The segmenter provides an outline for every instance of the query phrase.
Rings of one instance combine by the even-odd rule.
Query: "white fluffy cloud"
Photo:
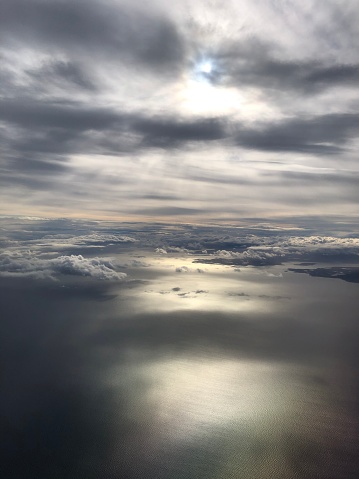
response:
[[[230,259],[235,258],[261,258],[280,257],[290,253],[304,254],[306,252],[335,252],[335,251],[356,253],[359,254],[359,238],[341,238],[325,236],[293,236],[289,237],[252,237],[251,241],[255,243],[260,243],[259,246],[251,246],[242,252],[227,250],[217,250],[214,255],[221,258],[226,258]]]
[[[97,257],[88,259],[83,257],[82,255],[72,255],[70,256],[61,256],[53,260],[53,264],[54,270],[62,274],[68,274],[94,277],[98,279],[107,280],[123,280],[127,275],[121,272],[116,272],[114,266],[111,261],[106,259]]]
[[[155,251],[156,253],[161,254],[167,254],[167,250],[163,248],[156,248]]]
[[[17,276],[24,275],[39,278],[54,278],[59,275],[71,275],[92,277],[101,280],[112,280],[117,281],[126,279],[127,274],[117,271],[110,258],[101,258],[97,257],[91,258],[86,258],[81,255],[60,256],[55,258],[48,259],[40,258],[29,251],[26,252],[18,252],[4,253],[0,255],[0,275],[5,276]]]
[[[359,259],[359,239],[348,237],[344,238],[328,236],[294,236],[276,237],[266,236],[260,237],[253,236],[250,240],[246,239],[245,243],[247,243],[244,250],[238,251],[236,245],[241,246],[241,238],[234,239],[234,250],[230,249],[219,249],[210,254],[210,259],[206,258],[196,259],[194,263],[216,263],[238,265],[250,265],[261,266],[279,264],[285,262],[298,261],[324,262],[333,260],[346,262],[351,261],[357,262]]]
[[[182,267],[177,267],[175,271],[178,273],[184,273],[182,272],[186,273],[190,271],[190,269],[186,266],[180,266]]]
[[[182,267],[177,267],[175,270],[176,273],[187,273],[194,272],[199,273],[201,274],[205,272],[204,270],[200,268],[192,269],[186,266],[180,266]]]

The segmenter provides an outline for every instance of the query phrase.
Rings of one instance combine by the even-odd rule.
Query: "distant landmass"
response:
[[[289,268],[288,271],[299,273],[305,273],[311,275],[309,276],[317,277],[334,278],[341,279],[345,281],[355,283],[359,283],[359,267],[329,267],[327,268],[317,268],[313,269],[303,268]]]

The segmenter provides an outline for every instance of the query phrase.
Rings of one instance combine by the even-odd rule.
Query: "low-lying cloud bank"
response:
[[[76,247],[91,246],[103,246],[116,244],[123,243],[135,243],[136,239],[125,235],[111,234],[91,233],[93,234],[75,236],[65,235],[48,235],[44,237],[43,245],[45,246],[49,245],[50,246]]]
[[[0,257],[0,275],[29,275],[33,277],[56,277],[60,275],[86,276],[98,279],[119,281],[127,277],[121,270],[128,268],[146,268],[153,262],[147,259],[154,257],[158,259],[163,255],[168,259],[173,258],[177,261],[182,257],[187,259],[184,264],[174,262],[173,269],[177,274],[203,273],[200,264],[219,264],[231,266],[236,270],[242,266],[266,266],[293,263],[299,266],[310,266],[314,264],[346,266],[359,264],[359,239],[355,233],[341,233],[337,236],[324,234],[314,235],[302,228],[269,227],[265,225],[254,227],[236,227],[177,225],[156,224],[109,222],[98,222],[55,220],[31,220],[20,218],[0,218],[0,243],[4,249]],[[100,248],[101,255],[94,253],[94,248]],[[188,264],[188,260],[194,263],[191,268]]]
[[[114,265],[109,258],[101,258],[97,257],[91,258],[86,258],[81,255],[60,256],[52,259],[45,259],[38,257],[29,251],[27,252],[19,252],[5,253],[0,255],[0,276],[18,276],[25,275],[40,279],[50,278],[55,279],[57,276],[64,275],[86,276],[101,280],[123,281],[127,276],[125,273],[117,272]]]
[[[359,262],[359,238],[341,238],[316,236],[300,237],[295,236],[289,237],[253,237],[247,237],[241,243],[239,237],[237,242],[232,240],[231,249],[223,249],[215,251],[208,257],[194,260],[197,263],[206,263],[213,264],[265,266],[276,265],[291,261],[332,262]]]

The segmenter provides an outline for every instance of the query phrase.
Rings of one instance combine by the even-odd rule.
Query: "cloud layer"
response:
[[[125,0],[94,0],[73,2],[69,0],[4,0],[0,17],[1,59],[0,85],[1,197],[2,213],[60,216],[71,214],[77,216],[164,219],[174,216],[180,221],[232,222],[244,217],[355,215],[359,173],[356,159],[359,125],[358,99],[359,57],[353,41],[358,35],[359,12],[351,0],[316,2],[227,2],[225,7],[200,1],[193,5],[185,0],[177,0],[169,5],[160,1],[130,3]]]

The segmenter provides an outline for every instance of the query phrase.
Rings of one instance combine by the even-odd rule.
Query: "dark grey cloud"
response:
[[[241,88],[254,87],[262,89],[271,94],[278,96],[296,93],[303,96],[321,93],[327,88],[336,87],[356,87],[359,79],[359,64],[355,62],[346,62],[341,58],[332,56],[325,59],[314,58],[307,54],[304,58],[296,58],[297,52],[286,51],[273,39],[264,39],[254,34],[249,37],[245,37],[242,41],[225,41],[210,53],[214,66],[212,71],[205,75],[207,79],[215,84],[225,84]],[[350,18],[346,29],[339,32],[349,37],[349,30],[355,30],[355,19]],[[333,21],[333,25],[339,25]]]
[[[16,98],[18,99],[4,100],[1,101],[1,120],[7,122],[15,124],[25,128],[34,128],[39,127],[64,129],[70,133],[74,131],[99,130],[105,130],[118,124],[123,123],[126,116],[109,109],[88,107],[80,104],[64,102],[42,101],[37,101],[28,99]],[[59,135],[64,130],[60,130]]]
[[[170,117],[153,117],[139,114],[118,111],[111,108],[95,108],[73,102],[38,101],[27,99],[0,100],[0,120],[4,123],[1,131],[3,155],[0,167],[2,171],[2,182],[8,185],[19,184],[29,188],[46,187],[46,180],[49,185],[61,181],[61,175],[70,171],[69,157],[73,154],[126,154],[156,147],[170,149],[184,147],[188,144],[199,142],[203,143],[222,138],[226,135],[225,122],[219,118],[193,120]]]
[[[50,159],[44,158],[43,155],[38,155],[31,157],[31,154],[26,157],[20,157],[9,159],[12,169],[20,171],[25,174],[32,172],[39,174],[44,174],[55,175],[66,171],[68,167],[64,161],[55,157]]]
[[[168,147],[184,142],[195,141],[206,141],[217,140],[225,137],[225,122],[219,118],[195,119],[191,120],[168,116],[157,116],[149,117],[144,114],[123,112],[108,108],[93,108],[74,103],[38,101],[19,99],[1,100],[0,105],[1,109],[0,120],[26,128],[46,128],[56,141],[63,141],[79,132],[83,132],[91,130],[102,132],[126,132],[141,135],[141,146],[159,146],[164,145]]]
[[[150,121],[146,119],[138,119],[135,123],[135,129],[144,135],[143,142],[146,146],[165,146],[170,147],[174,144],[183,142],[194,141],[210,141],[223,139],[227,136],[223,120],[214,118],[210,118],[191,121],[177,121],[172,118],[164,118],[158,120],[155,118]]]
[[[154,69],[173,67],[183,59],[184,53],[184,46],[180,36],[171,20],[159,12],[138,7],[130,8],[128,4],[119,5],[108,3],[105,6],[99,2],[91,1],[79,1],[75,2],[60,0],[45,2],[38,0],[17,0],[13,1],[5,0],[2,4],[0,26],[2,43],[11,47],[16,47],[22,44],[51,52],[63,52],[71,56],[75,53],[89,57],[102,56],[114,62],[125,60],[133,61]]]
[[[359,115],[352,113],[335,113],[306,117],[294,117],[279,121],[270,123],[257,124],[252,128],[239,128],[236,138],[238,144],[246,148],[268,151],[298,152],[323,155],[340,153],[347,143],[352,139],[357,138],[359,131]]]
[[[53,86],[61,86],[65,88],[76,87],[93,92],[97,90],[97,87],[93,80],[89,78],[90,76],[88,69],[86,69],[78,62],[72,61],[54,60],[43,64],[40,68],[30,70],[26,71],[29,76],[35,83],[34,87],[44,83],[45,85],[49,82]]]
[[[223,140],[233,135],[238,145],[246,148],[267,151],[280,151],[301,152],[320,155],[339,153],[351,139],[356,138],[359,132],[359,116],[351,113],[341,113],[302,117],[295,117],[271,123],[257,123],[252,127],[231,123],[223,118],[212,118],[192,120],[170,117],[155,117],[101,108],[91,108],[73,104],[10,100],[2,100],[0,118],[5,122],[27,129],[44,129],[31,139],[25,129],[24,136],[16,139],[15,148],[25,151],[58,151],[62,149],[66,152],[67,147],[74,152],[86,152],[85,144],[92,141],[91,148],[97,145],[98,153],[121,149],[121,136],[118,140],[117,147],[113,138],[117,135],[123,135],[122,146],[125,150],[132,147],[139,149],[152,147],[175,148],[189,142],[203,142]],[[80,135],[92,131],[100,132],[107,137],[97,137],[95,145],[92,139]],[[229,182],[230,178],[225,178],[222,182]]]
[[[328,85],[352,84],[356,86],[359,79],[359,65],[342,65],[337,65],[324,67],[323,65],[315,65],[311,72],[307,73],[306,80],[308,83],[312,83],[321,87]]]
[[[3,141],[2,179],[9,184],[20,183],[26,186],[26,178],[29,177],[28,186],[31,187],[41,181],[38,176],[49,177],[49,181],[56,181],[56,174],[65,173],[69,166],[69,156],[73,154],[127,154],[153,148],[163,148],[167,149],[182,148],[191,143],[216,141],[227,136],[224,120],[215,118],[203,119],[188,119],[173,117],[153,117],[139,113],[130,113],[109,108],[97,108],[73,102],[38,101],[20,98],[0,101],[0,119],[3,125],[0,135]]]
[[[14,150],[13,155],[4,155],[4,157],[0,162],[0,183],[3,191],[11,192],[12,188],[20,188],[23,193],[29,190],[46,192],[50,189],[54,192],[61,195],[65,190],[70,191],[72,188],[68,185],[64,184],[63,181],[66,175],[70,170],[66,158],[46,157],[42,155],[30,155],[24,156],[20,154],[17,157]],[[34,201],[32,197],[27,200]],[[56,196],[52,199],[56,201]]]
[[[0,68],[0,92],[3,97],[7,97],[11,91],[17,90],[15,83],[16,74],[13,73],[15,72],[11,72],[2,68],[1,70]],[[4,63],[4,61],[5,61],[3,56],[0,51],[0,62]]]
[[[316,61],[303,62],[283,61],[267,58],[258,58],[253,60],[253,58],[246,58],[236,65],[238,58],[233,52],[234,66],[230,63],[223,68],[227,73],[227,78],[222,78],[218,75],[218,79],[237,86],[255,86],[262,89],[271,90],[278,95],[288,93],[299,92],[303,95],[309,95],[322,93],[324,89],[341,86],[342,87],[356,87],[359,80],[359,64],[327,64]]]

